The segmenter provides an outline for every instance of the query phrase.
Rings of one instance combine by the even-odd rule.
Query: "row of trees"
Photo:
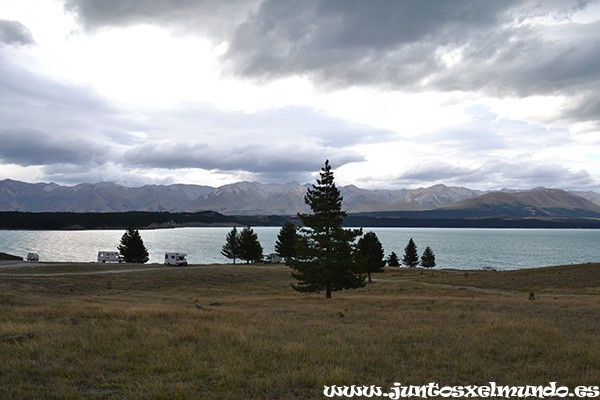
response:
[[[372,268],[366,267],[373,272],[380,272],[379,268],[386,265],[400,267],[400,262],[395,252],[392,252],[387,260],[384,260],[384,251],[382,245],[377,236],[374,232],[368,232],[357,242],[357,250],[359,255],[368,258],[367,264],[373,266]],[[297,232],[298,228],[290,221],[286,221],[280,231],[275,246],[275,250],[278,255],[284,258],[288,259],[295,256],[295,242],[297,238]],[[417,247],[411,237],[405,249],[404,256],[402,260],[402,264],[408,267],[415,267],[419,265],[426,268],[436,267],[435,254],[428,245],[419,259],[417,251]]]
[[[235,263],[237,259],[245,260],[247,263],[261,261],[263,250],[256,233],[250,227],[246,227],[239,233],[235,227],[227,234],[225,246],[223,245],[221,253]],[[357,254],[365,263],[364,271],[368,274],[368,279],[371,283],[371,273],[382,272],[386,262],[382,245],[374,232],[367,232],[358,242],[356,248]],[[137,263],[146,263],[149,259],[149,254],[137,229],[132,224],[122,237],[118,249],[126,262]],[[287,259],[291,259],[296,256],[295,248],[298,235],[298,229],[291,221],[286,221],[280,231],[275,246],[275,250],[278,255]],[[405,248],[405,252],[402,263],[410,268],[419,265],[428,268],[435,267],[435,256],[430,247],[426,248],[420,259],[417,252],[417,248],[412,237]],[[397,256],[393,251],[386,263],[391,266],[400,266]]]
[[[233,260],[234,265],[237,259],[245,260],[247,263],[260,261],[263,256],[263,249],[259,241],[256,233],[249,226],[244,228],[240,233],[235,226],[226,236],[226,243],[222,246],[221,254],[226,257]]]
[[[417,251],[417,247],[412,238],[411,237],[407,245],[406,244],[404,255],[401,263],[408,267],[415,267],[419,265],[426,268],[432,268],[436,266],[435,254],[429,246],[427,246],[420,258]],[[400,262],[395,252],[392,252],[387,262],[389,266],[400,266]]]
[[[298,282],[291,287],[300,292],[316,292],[325,291],[325,297],[330,299],[333,291],[363,287],[367,278],[370,283],[372,273],[382,272],[386,262],[382,245],[374,232],[368,232],[362,236],[362,229],[343,229],[342,224],[346,213],[341,209],[342,197],[334,182],[334,177],[327,159],[325,165],[321,170],[320,177],[305,196],[305,203],[312,209],[313,214],[297,214],[306,228],[298,229],[290,221],[286,222],[279,233],[275,248],[278,254],[286,258],[286,262],[293,270],[292,275]],[[420,264],[428,268],[435,266],[435,255],[429,246],[419,260],[416,245],[411,238],[405,249],[403,263],[412,268]],[[400,266],[397,257],[393,251],[388,262]],[[358,236],[362,237],[354,243]]]
[[[384,252],[383,247],[377,236],[374,232],[367,232],[357,241],[356,250],[358,256],[363,258],[366,263],[365,270],[369,282],[371,282],[371,273],[383,272],[383,268],[386,264],[390,266],[400,266],[400,262],[395,252],[391,253],[388,259],[384,259]],[[290,221],[286,221],[279,233],[275,246],[275,250],[278,255],[286,259],[290,259],[296,256],[295,247],[295,243],[297,239],[297,232],[298,228]],[[428,245],[420,258],[417,252],[417,247],[412,238],[411,238],[406,246],[402,264],[408,267],[412,267],[421,266],[427,268],[432,268],[436,266],[435,255]]]

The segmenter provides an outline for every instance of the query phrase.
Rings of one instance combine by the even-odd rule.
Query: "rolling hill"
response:
[[[557,189],[545,189],[541,188],[523,192],[509,193],[498,192],[488,193],[478,197],[459,201],[449,206],[438,209],[438,211],[459,211],[469,216],[486,217],[543,218],[554,217],[600,217],[600,206],[582,197]]]

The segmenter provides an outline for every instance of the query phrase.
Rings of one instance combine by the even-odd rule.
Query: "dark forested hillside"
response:
[[[141,229],[168,228],[196,226],[266,225],[270,226],[283,224],[287,217],[271,216],[227,216],[214,212],[209,211],[194,213],[140,212],[110,213],[59,213],[51,212],[33,213],[11,212],[0,212],[0,229],[29,229],[33,230],[78,229],[123,229],[132,224]]]
[[[298,217],[282,216],[228,216],[209,211],[196,213],[140,212],[110,213],[40,213],[0,212],[0,229],[7,230],[23,229],[28,230],[124,229],[133,224],[140,229],[174,228],[181,227],[240,226],[282,226],[286,220],[290,220],[299,227],[301,223]],[[469,218],[453,217],[435,210],[416,212],[393,212],[348,214],[344,221],[345,227],[442,227],[511,228],[600,228],[600,218],[505,218],[497,217]]]

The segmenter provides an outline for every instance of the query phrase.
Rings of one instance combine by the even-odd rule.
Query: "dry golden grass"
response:
[[[522,271],[489,273],[392,269],[374,276],[380,280],[356,291],[334,292],[332,300],[324,300],[324,294],[305,295],[292,291],[290,270],[284,267],[228,266],[206,266],[186,268],[152,268],[115,274],[57,275],[66,272],[91,271],[88,265],[35,266],[35,271],[16,268],[0,270],[0,336],[34,333],[35,337],[0,341],[0,398],[148,398],[257,399],[274,398],[322,399],[324,385],[377,385],[387,388],[395,382],[420,385],[436,382],[442,385],[482,384],[492,381],[507,385],[526,384],[597,385],[600,380],[600,305],[598,298],[599,264]],[[132,266],[105,266],[95,271],[115,269],[130,270]],[[23,273],[49,272],[49,276],[30,276]],[[536,300],[529,300],[529,292],[534,290]]]
[[[386,278],[397,276],[403,279],[415,279],[420,282],[447,284],[458,286],[469,286],[496,290],[528,292],[558,294],[600,294],[600,263],[589,263],[587,264],[569,265],[527,269],[511,271],[473,271],[422,269],[388,268],[389,273]]]

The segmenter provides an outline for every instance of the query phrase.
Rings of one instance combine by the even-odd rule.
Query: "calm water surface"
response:
[[[600,261],[600,230],[503,229],[433,228],[366,228],[363,232],[372,231],[376,233],[384,248],[386,258],[393,250],[401,259],[408,240],[413,237],[420,255],[427,245],[435,252],[438,268],[479,269],[483,266],[492,266],[504,270]],[[0,231],[0,252],[26,257],[27,252],[38,252],[41,261],[56,262],[92,262],[96,260],[98,251],[116,251],[125,230],[101,230],[97,231]],[[231,262],[219,253],[231,228],[210,227],[149,230],[139,230],[150,255],[150,263],[162,263],[165,252],[187,252],[190,264],[226,263]],[[254,227],[265,253],[274,252],[274,245],[281,227]]]

